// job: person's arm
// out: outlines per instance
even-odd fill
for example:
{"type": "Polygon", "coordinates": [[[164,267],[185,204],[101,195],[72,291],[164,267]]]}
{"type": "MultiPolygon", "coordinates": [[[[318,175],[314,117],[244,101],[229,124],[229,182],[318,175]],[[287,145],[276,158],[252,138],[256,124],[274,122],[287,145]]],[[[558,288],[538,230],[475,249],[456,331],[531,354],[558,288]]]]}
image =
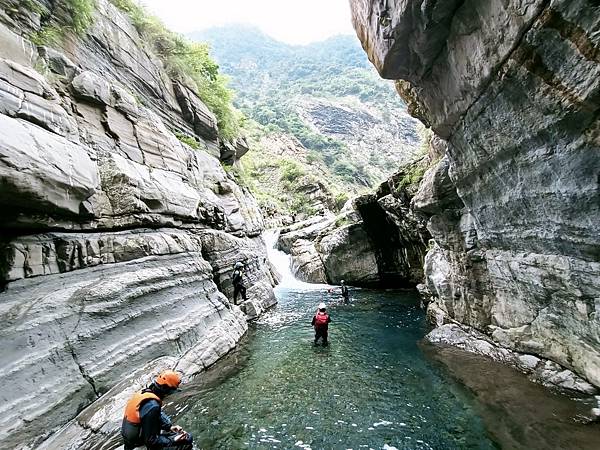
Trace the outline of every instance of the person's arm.
{"type": "Polygon", "coordinates": [[[313,316],[311,324],[313,327],[315,324],[316,316],[313,316]]]}
{"type": "Polygon", "coordinates": [[[165,447],[177,445],[172,438],[166,436],[161,434],[162,422],[160,405],[154,400],[150,400],[143,404],[140,410],[141,423],[142,431],[141,435],[144,443],[150,448],[159,447],[165,447]]]}
{"type": "Polygon", "coordinates": [[[170,417],[165,414],[165,413],[161,411],[160,414],[161,425],[161,429],[165,431],[171,431],[172,423],[170,417]]]}
{"type": "Polygon", "coordinates": [[[330,323],[331,321],[331,316],[328,316],[328,321],[326,322],[330,323]]]}

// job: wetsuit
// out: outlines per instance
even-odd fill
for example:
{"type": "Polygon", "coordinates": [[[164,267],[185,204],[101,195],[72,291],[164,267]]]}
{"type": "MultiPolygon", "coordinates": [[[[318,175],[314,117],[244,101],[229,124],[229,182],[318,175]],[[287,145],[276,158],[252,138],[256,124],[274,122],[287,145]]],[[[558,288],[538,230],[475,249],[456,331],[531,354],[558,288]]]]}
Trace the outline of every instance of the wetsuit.
{"type": "Polygon", "coordinates": [[[318,311],[313,318],[311,323],[315,330],[315,335],[314,344],[317,345],[319,339],[322,338],[323,346],[328,346],[328,325],[331,321],[330,316],[325,312],[318,311]],[[321,317],[325,316],[323,319],[319,320],[316,315],[322,316],[321,317]]]}
{"type": "Polygon", "coordinates": [[[175,441],[175,437],[179,434],[170,431],[172,424],[170,418],[161,411],[161,404],[156,400],[150,399],[143,402],[139,408],[140,424],[134,424],[124,419],[121,430],[124,441],[124,450],[131,450],[137,447],[145,445],[147,449],[152,450],[158,449],[163,450],[190,450],[193,448],[192,443],[192,437],[190,433],[186,438],[175,441]]]}
{"type": "Polygon", "coordinates": [[[237,304],[237,299],[239,294],[241,293],[243,301],[247,301],[246,292],[246,288],[243,283],[242,271],[240,269],[236,269],[233,273],[232,278],[234,289],[234,304],[237,304]]]}
{"type": "Polygon", "coordinates": [[[349,293],[348,288],[346,285],[342,285],[341,288],[342,298],[343,296],[344,303],[348,303],[349,299],[349,293]]]}

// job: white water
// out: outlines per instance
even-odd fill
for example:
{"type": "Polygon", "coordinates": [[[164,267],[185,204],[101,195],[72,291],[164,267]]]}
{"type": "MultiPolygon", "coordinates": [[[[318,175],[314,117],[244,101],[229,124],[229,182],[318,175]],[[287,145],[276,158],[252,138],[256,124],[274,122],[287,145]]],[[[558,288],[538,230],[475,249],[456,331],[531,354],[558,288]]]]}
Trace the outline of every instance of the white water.
{"type": "Polygon", "coordinates": [[[267,247],[267,254],[270,261],[278,271],[282,278],[276,289],[284,288],[302,291],[327,289],[334,287],[327,284],[315,284],[302,281],[296,278],[291,269],[291,256],[276,248],[277,242],[279,235],[279,230],[267,230],[262,235],[267,247]]]}

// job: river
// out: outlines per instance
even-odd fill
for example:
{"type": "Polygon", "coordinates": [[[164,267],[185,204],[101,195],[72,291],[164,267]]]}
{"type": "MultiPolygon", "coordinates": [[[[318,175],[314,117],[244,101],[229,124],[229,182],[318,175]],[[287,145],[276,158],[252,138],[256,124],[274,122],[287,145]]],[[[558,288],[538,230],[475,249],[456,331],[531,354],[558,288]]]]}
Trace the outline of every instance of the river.
{"type": "MultiPolygon", "coordinates": [[[[457,350],[435,348],[420,343],[428,328],[416,294],[411,291],[352,290],[350,305],[341,304],[339,294],[328,292],[328,286],[317,286],[299,282],[285,269],[284,280],[276,290],[279,305],[255,322],[238,349],[186,387],[185,393],[174,399],[179,423],[194,434],[197,447],[204,449],[233,449],[244,448],[267,449],[394,449],[600,448],[598,427],[579,424],[574,419],[589,407],[589,401],[555,394],[530,382],[515,370],[457,350]],[[332,319],[329,347],[314,346],[310,322],[317,304],[326,301],[332,319]]],[[[285,255],[272,253],[271,258],[280,267],[287,269],[285,255]]]]}

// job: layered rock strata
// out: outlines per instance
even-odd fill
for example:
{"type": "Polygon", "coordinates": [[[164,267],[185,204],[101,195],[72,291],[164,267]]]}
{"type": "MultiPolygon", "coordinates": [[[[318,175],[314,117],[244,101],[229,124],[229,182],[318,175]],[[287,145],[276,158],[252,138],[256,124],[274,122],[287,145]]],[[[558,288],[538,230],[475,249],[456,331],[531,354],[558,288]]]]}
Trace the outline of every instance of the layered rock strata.
{"type": "Polygon", "coordinates": [[[600,154],[600,5],[595,1],[451,1],[447,2],[351,0],[354,26],[368,56],[383,77],[400,80],[396,85],[412,113],[426,123],[448,144],[444,159],[428,173],[413,206],[429,218],[429,229],[436,242],[426,260],[427,284],[440,314],[480,330],[507,348],[549,358],[600,387],[600,154]]]}
{"type": "MultiPolygon", "coordinates": [[[[47,2],[0,1],[0,203],[4,212],[0,220],[0,317],[4,325],[0,337],[0,383],[9,387],[0,394],[0,448],[33,447],[110,389],[102,401],[110,403],[118,417],[125,401],[116,384],[136,371],[152,369],[156,363],[179,369],[187,376],[200,372],[234,347],[247,328],[246,322],[274,304],[273,281],[262,240],[263,219],[253,198],[222,169],[219,159],[230,159],[232,146],[237,157],[244,152],[244,141],[227,144],[218,139],[217,121],[186,80],[171,80],[157,57],[150,53],[128,18],[107,1],[97,0],[93,24],[81,37],[67,33],[63,41],[53,47],[35,46],[27,37],[49,24],[62,25],[65,12],[52,2],[52,14],[41,23],[37,8],[48,8],[47,2]],[[234,262],[245,262],[249,300],[239,307],[232,304],[229,282],[234,262]],[[202,147],[196,151],[178,140],[173,132],[192,135],[202,147]]],[[[89,429],[103,428],[99,418],[89,429]]]]}

